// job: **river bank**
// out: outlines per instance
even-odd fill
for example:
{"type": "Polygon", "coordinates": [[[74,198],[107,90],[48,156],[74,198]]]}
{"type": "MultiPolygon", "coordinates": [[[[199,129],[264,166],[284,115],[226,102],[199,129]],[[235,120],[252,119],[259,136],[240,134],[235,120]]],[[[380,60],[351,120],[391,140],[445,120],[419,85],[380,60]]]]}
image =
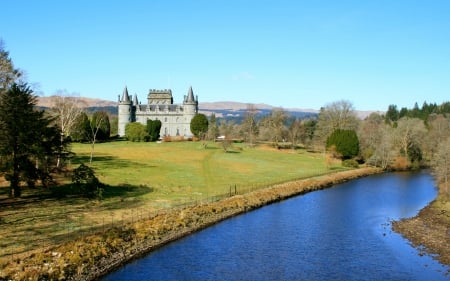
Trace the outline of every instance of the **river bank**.
{"type": "Polygon", "coordinates": [[[431,254],[443,264],[450,265],[450,202],[444,198],[446,196],[440,193],[436,199],[429,205],[420,211],[415,217],[393,222],[393,229],[411,242],[413,246],[419,248],[425,253],[431,254]]]}
{"type": "Polygon", "coordinates": [[[156,248],[225,219],[256,208],[294,196],[321,189],[353,179],[381,172],[381,170],[373,168],[363,168],[281,184],[241,195],[237,195],[215,202],[207,203],[180,209],[173,209],[158,214],[153,217],[143,219],[137,222],[117,225],[94,235],[89,235],[19,260],[12,261],[0,271],[0,279],[10,280],[41,279],[94,280],[129,261],[143,255],[156,248]]]}

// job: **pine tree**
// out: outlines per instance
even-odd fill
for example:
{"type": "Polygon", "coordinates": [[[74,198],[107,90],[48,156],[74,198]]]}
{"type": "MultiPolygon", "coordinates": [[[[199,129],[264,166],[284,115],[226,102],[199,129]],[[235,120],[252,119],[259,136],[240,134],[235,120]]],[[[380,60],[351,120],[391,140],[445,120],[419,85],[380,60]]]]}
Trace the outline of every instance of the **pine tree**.
{"type": "Polygon", "coordinates": [[[10,195],[16,197],[21,197],[21,187],[20,182],[25,182],[30,186],[34,186],[35,181],[40,180],[45,183],[50,179],[49,170],[56,155],[61,152],[61,144],[59,140],[60,132],[57,127],[51,126],[52,120],[44,115],[44,112],[35,110],[36,98],[33,94],[32,90],[25,84],[19,84],[13,83],[6,92],[0,93],[0,147],[1,167],[5,175],[6,180],[10,182],[10,195]]]}

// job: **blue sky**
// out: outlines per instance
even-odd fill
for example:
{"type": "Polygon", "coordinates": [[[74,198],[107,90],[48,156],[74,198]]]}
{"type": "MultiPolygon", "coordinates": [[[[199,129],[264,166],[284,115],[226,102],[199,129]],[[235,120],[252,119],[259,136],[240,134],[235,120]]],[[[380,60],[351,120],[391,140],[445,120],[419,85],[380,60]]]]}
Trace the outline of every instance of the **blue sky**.
{"type": "Polygon", "coordinates": [[[386,110],[389,104],[412,107],[416,101],[420,106],[424,101],[440,103],[450,100],[450,0],[404,0],[276,1],[225,0],[145,1],[94,1],[90,0],[54,1],[1,1],[0,36],[16,66],[24,70],[30,83],[35,83],[39,95],[49,96],[61,90],[87,97],[116,100],[126,84],[130,93],[137,93],[140,100],[144,102],[149,89],[172,88],[175,102],[179,104],[191,85],[201,102],[230,101],[249,103],[266,103],[274,106],[318,109],[328,103],[343,99],[351,101],[357,110],[386,110]]]}

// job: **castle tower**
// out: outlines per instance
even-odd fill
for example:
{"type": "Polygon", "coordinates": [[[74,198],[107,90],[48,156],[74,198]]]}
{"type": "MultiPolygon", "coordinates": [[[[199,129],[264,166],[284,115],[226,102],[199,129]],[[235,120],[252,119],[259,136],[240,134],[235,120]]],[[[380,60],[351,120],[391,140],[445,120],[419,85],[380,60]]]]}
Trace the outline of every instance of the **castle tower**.
{"type": "Polygon", "coordinates": [[[133,117],[134,109],[133,111],[133,106],[132,102],[128,93],[127,87],[125,87],[121,99],[119,96],[118,115],[118,135],[121,137],[125,136],[125,128],[127,124],[134,121],[135,117],[133,117]]]}
{"type": "Polygon", "coordinates": [[[198,111],[198,98],[199,97],[195,98],[193,93],[192,86],[191,86],[188,91],[188,95],[186,96],[185,97],[183,104],[185,111],[186,114],[194,116],[198,111]]]}
{"type": "Polygon", "coordinates": [[[183,102],[184,113],[185,123],[184,134],[189,137],[193,135],[191,131],[190,130],[190,123],[193,118],[198,112],[198,97],[194,97],[193,91],[191,86],[188,91],[187,97],[186,95],[183,102]]]}

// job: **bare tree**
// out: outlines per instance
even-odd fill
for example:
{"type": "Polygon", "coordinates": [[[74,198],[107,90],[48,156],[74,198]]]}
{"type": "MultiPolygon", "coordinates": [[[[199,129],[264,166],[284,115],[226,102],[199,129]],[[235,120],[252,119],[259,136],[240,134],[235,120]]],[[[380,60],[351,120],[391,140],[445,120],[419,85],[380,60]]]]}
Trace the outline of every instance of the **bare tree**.
{"type": "Polygon", "coordinates": [[[447,195],[449,191],[448,189],[448,185],[450,174],[450,138],[447,138],[446,140],[438,144],[437,150],[433,158],[432,162],[432,166],[434,174],[439,182],[443,184],[443,191],[447,195]]]}
{"type": "Polygon", "coordinates": [[[276,108],[272,110],[270,115],[265,117],[261,122],[261,128],[262,132],[266,139],[272,141],[277,149],[279,146],[279,142],[283,140],[286,134],[285,122],[287,119],[287,115],[285,111],[281,108],[276,108]]]}
{"type": "Polygon", "coordinates": [[[92,164],[94,149],[97,138],[97,136],[102,127],[107,122],[106,120],[108,117],[107,113],[102,111],[103,112],[95,112],[98,114],[94,114],[90,123],[90,131],[91,129],[90,135],[91,149],[90,160],[90,164],[92,164]]]}
{"type": "Polygon", "coordinates": [[[360,149],[362,157],[366,160],[370,158],[374,153],[378,145],[380,144],[382,136],[381,130],[384,125],[383,117],[377,113],[373,113],[366,118],[366,119],[362,121],[358,129],[358,137],[360,144],[360,149]]]}
{"type": "Polygon", "coordinates": [[[380,138],[371,157],[368,159],[368,163],[382,168],[383,169],[387,169],[393,162],[395,158],[398,153],[395,151],[393,146],[394,130],[391,126],[383,124],[380,127],[378,131],[380,138]]]}
{"type": "Polygon", "coordinates": [[[244,119],[241,126],[243,134],[245,141],[247,141],[252,146],[254,145],[258,131],[258,126],[256,118],[256,114],[258,113],[258,109],[252,104],[248,104],[244,119]]]}
{"type": "Polygon", "coordinates": [[[352,103],[349,101],[343,100],[339,100],[326,105],[325,107],[320,110],[317,127],[317,129],[315,133],[316,139],[321,145],[324,145],[326,140],[330,134],[334,131],[338,129],[349,130],[357,130],[359,122],[354,110],[352,103]]]}
{"type": "Polygon", "coordinates": [[[220,123],[220,125],[219,130],[221,135],[225,137],[221,140],[222,142],[222,147],[226,153],[231,146],[233,137],[234,137],[233,132],[235,128],[235,124],[232,122],[228,121],[224,121],[220,123]]]}
{"type": "MultiPolygon", "coordinates": [[[[54,117],[59,128],[61,133],[60,140],[61,146],[62,148],[66,137],[69,136],[70,132],[78,117],[83,112],[82,103],[78,98],[74,95],[69,96],[66,91],[58,91],[58,93],[51,97],[52,102],[52,106],[50,110],[51,115],[54,117]]],[[[57,161],[57,169],[61,168],[61,160],[62,156],[58,154],[57,161]]]]}
{"type": "Polygon", "coordinates": [[[426,133],[426,129],[423,121],[417,118],[412,118],[404,117],[399,119],[395,131],[394,145],[396,145],[399,149],[402,154],[408,158],[410,150],[414,145],[420,146],[423,139],[426,133]]]}
{"type": "Polygon", "coordinates": [[[299,120],[294,120],[291,124],[289,128],[289,136],[293,150],[297,145],[299,141],[302,141],[304,145],[307,139],[306,132],[303,122],[299,120]]]}
{"type": "Polygon", "coordinates": [[[86,104],[79,99],[75,94],[69,94],[65,91],[60,90],[55,95],[51,97],[52,104],[51,111],[52,114],[57,120],[58,125],[64,136],[68,136],[77,118],[81,113],[86,104]]]}
{"type": "Polygon", "coordinates": [[[450,116],[446,117],[441,114],[431,114],[428,118],[427,122],[428,124],[428,132],[425,138],[423,146],[424,147],[424,151],[427,155],[429,159],[434,155],[439,144],[449,137],[450,137],[450,116]]]}

